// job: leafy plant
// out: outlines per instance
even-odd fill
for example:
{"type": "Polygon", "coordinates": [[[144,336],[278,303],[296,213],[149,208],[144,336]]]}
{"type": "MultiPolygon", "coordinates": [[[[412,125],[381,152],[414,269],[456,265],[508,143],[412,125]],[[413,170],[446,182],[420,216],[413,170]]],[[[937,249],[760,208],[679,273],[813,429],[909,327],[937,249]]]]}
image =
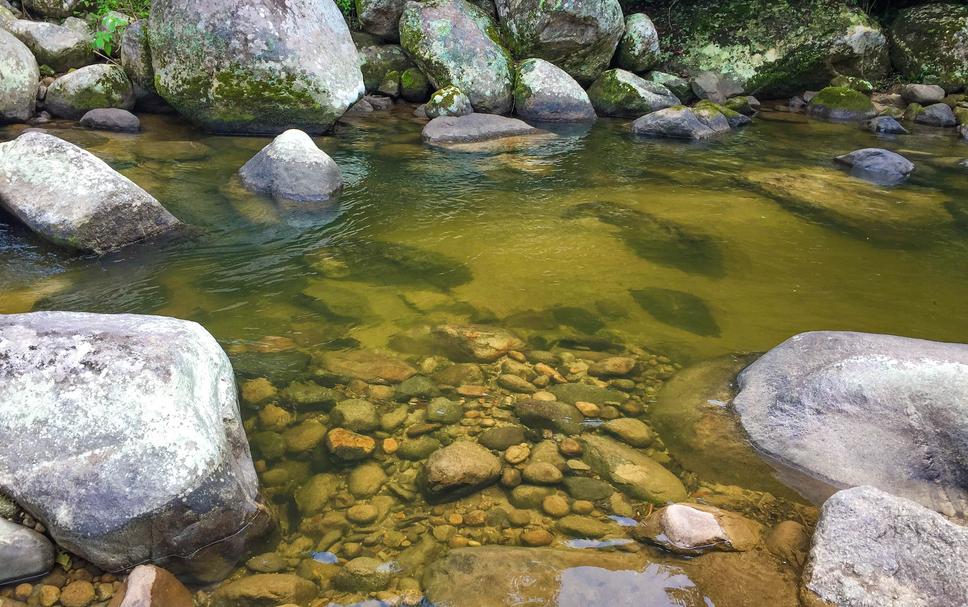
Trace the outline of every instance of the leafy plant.
{"type": "Polygon", "coordinates": [[[112,11],[115,11],[126,14],[138,19],[147,18],[150,11],[151,0],[85,0],[79,7],[78,13],[89,13],[94,15],[99,18],[107,14],[112,11]]]}
{"type": "Polygon", "coordinates": [[[111,12],[104,15],[100,20],[100,25],[92,41],[92,45],[95,51],[109,57],[113,54],[117,44],[120,40],[125,28],[129,25],[129,20],[118,12],[111,12]]]}

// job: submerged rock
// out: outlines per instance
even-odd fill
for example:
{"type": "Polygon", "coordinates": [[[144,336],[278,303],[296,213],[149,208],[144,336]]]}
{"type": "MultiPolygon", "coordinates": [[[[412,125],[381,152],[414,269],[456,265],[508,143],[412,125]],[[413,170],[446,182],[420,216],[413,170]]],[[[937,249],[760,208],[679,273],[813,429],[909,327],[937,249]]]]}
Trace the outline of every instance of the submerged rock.
{"type": "Polygon", "coordinates": [[[648,71],[657,65],[661,58],[661,51],[659,35],[651,19],[645,13],[636,13],[625,17],[625,32],[621,39],[615,55],[615,65],[625,70],[636,73],[648,71]]]}
{"type": "Polygon", "coordinates": [[[863,94],[851,88],[845,87],[827,87],[818,92],[809,102],[807,106],[807,112],[812,116],[825,119],[839,121],[857,121],[873,118],[876,114],[875,108],[869,98],[863,94]]]}
{"type": "Polygon", "coordinates": [[[0,145],[0,205],[41,236],[59,245],[74,249],[99,253],[111,250],[170,231],[181,224],[156,199],[93,155],[74,145],[50,135],[38,132],[27,132],[14,140],[0,145]]]}
{"type": "Polygon", "coordinates": [[[222,584],[212,593],[211,600],[212,607],[272,607],[285,604],[296,605],[305,605],[317,595],[317,588],[312,582],[293,574],[271,573],[247,576],[222,584]]]}
{"type": "Polygon", "coordinates": [[[682,330],[702,336],[710,336],[715,337],[720,335],[720,329],[718,323],[706,303],[700,298],[690,293],[662,288],[655,287],[642,289],[631,290],[630,294],[637,303],[659,321],[682,330]]]}
{"type": "Polygon", "coordinates": [[[790,476],[792,481],[817,498],[830,491],[824,485],[810,486],[813,478],[829,486],[872,485],[951,516],[968,514],[968,491],[962,481],[968,473],[963,455],[968,439],[968,346],[873,334],[842,332],[814,332],[797,335],[768,352],[738,376],[740,391],[732,403],[753,444],[785,468],[795,469],[808,477],[790,476]]]}
{"type": "Polygon", "coordinates": [[[467,115],[473,113],[473,108],[469,99],[461,90],[454,86],[447,86],[433,93],[425,106],[425,113],[426,117],[431,119],[443,116],[451,116],[458,117],[467,115]]]}
{"type": "Polygon", "coordinates": [[[744,551],[753,549],[760,540],[762,529],[759,524],[739,514],[700,504],[681,503],[670,505],[658,510],[645,519],[639,526],[633,529],[632,534],[637,539],[658,545],[672,552],[689,555],[697,555],[712,551],[744,551]]]}
{"type": "Polygon", "coordinates": [[[432,453],[424,466],[424,486],[428,499],[435,501],[444,501],[456,498],[473,492],[497,481],[501,473],[501,461],[484,447],[474,442],[464,440],[455,442],[432,453]]]}
{"type": "Polygon", "coordinates": [[[56,72],[65,72],[70,69],[83,67],[95,62],[95,57],[88,37],[78,33],[70,28],[40,21],[17,20],[5,26],[7,30],[24,43],[31,50],[39,65],[47,65],[56,72]]]}
{"type": "Polygon", "coordinates": [[[49,572],[55,564],[56,551],[51,543],[47,538],[33,530],[0,517],[0,584],[12,583],[30,579],[41,576],[49,572]]]}
{"type": "Polygon", "coordinates": [[[465,93],[476,111],[500,114],[509,113],[512,103],[513,69],[510,55],[503,47],[495,25],[488,14],[466,0],[430,0],[425,2],[408,2],[400,20],[401,44],[436,88],[455,86],[465,93]]]}
{"type": "Polygon", "coordinates": [[[634,121],[631,128],[633,133],[646,137],[690,140],[704,140],[714,136],[718,132],[705,123],[689,108],[681,106],[674,106],[647,114],[634,121]]]}
{"type": "Polygon", "coordinates": [[[525,426],[540,429],[547,429],[557,433],[569,435],[575,435],[581,433],[583,416],[573,405],[562,402],[533,400],[517,401],[514,406],[515,414],[525,426]]]}
{"type": "Polygon", "coordinates": [[[514,89],[515,111],[518,115],[527,120],[550,122],[587,122],[596,120],[596,114],[587,94],[576,81],[563,70],[551,63],[542,59],[527,59],[518,65],[516,84],[514,89]]]}
{"type": "Polygon", "coordinates": [[[343,182],[339,167],[328,154],[319,149],[306,133],[292,128],[278,136],[239,170],[239,177],[246,188],[256,192],[270,195],[277,199],[301,202],[318,202],[327,200],[342,188],[343,182]]]}
{"type": "MultiPolygon", "coordinates": [[[[104,570],[114,571],[155,559],[191,559],[203,548],[230,537],[240,541],[263,530],[267,518],[258,493],[258,483],[239,413],[234,377],[228,358],[211,335],[195,323],[157,316],[104,315],[64,312],[41,312],[0,317],[0,418],[0,440],[9,447],[0,452],[0,488],[37,517],[61,546],[104,570]]],[[[227,553],[220,567],[233,565],[227,553]]]]}
{"type": "Polygon", "coordinates": [[[292,0],[282,3],[265,0],[209,0],[203,3],[192,0],[162,0],[152,2],[148,31],[157,92],[186,118],[214,132],[278,134],[291,127],[314,133],[327,131],[335,121],[365,93],[357,52],[341,12],[331,0],[292,0]]]}
{"type": "Polygon", "coordinates": [[[836,162],[851,168],[851,175],[880,185],[896,185],[904,182],[915,168],[913,163],[897,153],[878,148],[865,148],[835,158],[836,162]]]}
{"type": "Polygon", "coordinates": [[[108,607],[193,607],[192,593],[174,576],[167,571],[159,567],[151,565],[139,565],[130,572],[121,587],[115,594],[108,607]]]}
{"type": "Polygon", "coordinates": [[[630,72],[620,69],[613,69],[605,72],[588,88],[588,96],[599,115],[623,117],[637,117],[659,110],[679,105],[680,101],[670,90],[661,84],[643,79],[630,72]]]}
{"type": "Polygon", "coordinates": [[[953,90],[968,83],[968,44],[964,43],[968,35],[968,6],[956,3],[941,2],[907,8],[899,12],[891,27],[891,43],[890,54],[894,65],[902,76],[910,80],[929,78],[946,89],[953,90]]]}
{"type": "Polygon", "coordinates": [[[0,63],[3,67],[3,78],[0,78],[0,122],[25,122],[34,115],[38,85],[40,77],[38,64],[30,50],[22,42],[5,30],[0,27],[0,63]]]}
{"type": "Polygon", "coordinates": [[[440,116],[430,121],[423,129],[422,135],[425,142],[432,145],[447,145],[473,143],[518,136],[539,134],[543,132],[518,119],[490,114],[473,113],[465,116],[440,116]]]}
{"type": "Polygon", "coordinates": [[[609,438],[599,436],[590,435],[582,437],[585,447],[583,459],[596,473],[610,481],[618,489],[634,498],[662,504],[673,502],[684,501],[687,493],[681,481],[661,465],[640,451],[609,438]]]}
{"type": "Polygon", "coordinates": [[[463,325],[450,324],[433,327],[432,335],[436,343],[444,353],[454,360],[465,362],[493,362],[511,351],[523,348],[525,344],[522,340],[512,333],[501,328],[482,325],[463,325]]]}
{"type": "Polygon", "coordinates": [[[968,600],[968,579],[963,575],[968,567],[968,530],[915,503],[868,486],[861,486],[835,493],[824,505],[814,535],[808,563],[803,574],[804,595],[815,603],[849,606],[885,605],[908,606],[959,605],[968,600]]]}
{"type": "Polygon", "coordinates": [[[48,87],[45,99],[46,107],[54,116],[78,120],[91,110],[102,108],[115,108],[129,110],[134,109],[135,99],[132,86],[121,68],[112,64],[98,64],[84,67],[60,77],[48,87]]]}

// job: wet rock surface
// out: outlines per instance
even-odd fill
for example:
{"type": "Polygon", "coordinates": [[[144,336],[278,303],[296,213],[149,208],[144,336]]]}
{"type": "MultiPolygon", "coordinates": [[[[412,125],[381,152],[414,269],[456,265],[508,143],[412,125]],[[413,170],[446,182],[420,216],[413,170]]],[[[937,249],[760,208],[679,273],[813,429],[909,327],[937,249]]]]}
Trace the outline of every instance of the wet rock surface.
{"type": "Polygon", "coordinates": [[[251,190],[272,196],[277,199],[301,202],[314,202],[325,201],[342,189],[343,181],[339,168],[335,161],[318,147],[306,133],[298,130],[288,130],[276,138],[240,169],[239,176],[243,184],[251,190]]]}
{"type": "Polygon", "coordinates": [[[18,524],[0,518],[0,584],[12,583],[30,579],[44,575],[54,566],[54,560],[56,555],[54,547],[47,538],[33,530],[18,524]]]}

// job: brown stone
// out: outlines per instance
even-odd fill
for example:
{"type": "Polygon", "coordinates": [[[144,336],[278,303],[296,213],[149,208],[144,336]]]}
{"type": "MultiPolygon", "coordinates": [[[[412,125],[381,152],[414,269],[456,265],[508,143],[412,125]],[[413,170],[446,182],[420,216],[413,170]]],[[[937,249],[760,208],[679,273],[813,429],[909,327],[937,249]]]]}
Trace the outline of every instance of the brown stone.
{"type": "Polygon", "coordinates": [[[181,582],[165,569],[151,565],[140,565],[131,571],[128,577],[110,602],[109,607],[193,607],[193,601],[191,593],[181,582]]]}
{"type": "Polygon", "coordinates": [[[337,457],[345,461],[354,461],[367,458],[375,451],[376,444],[374,439],[342,428],[335,428],[327,433],[325,441],[328,450],[337,457]]]}
{"type": "Polygon", "coordinates": [[[94,601],[95,597],[95,588],[90,582],[80,580],[69,583],[62,591],[60,599],[61,603],[64,607],[86,607],[94,601]]]}
{"type": "Polygon", "coordinates": [[[245,577],[222,585],[212,595],[211,607],[275,607],[282,604],[291,603],[304,606],[317,595],[317,587],[311,582],[296,575],[275,573],[277,574],[261,574],[245,577]]]}
{"type": "Polygon", "coordinates": [[[329,353],[323,357],[323,364],[334,373],[369,383],[400,383],[414,375],[417,370],[405,362],[391,355],[375,351],[359,350],[345,352],[329,353]]]}
{"type": "Polygon", "coordinates": [[[533,547],[550,545],[554,540],[553,534],[546,530],[541,528],[524,531],[520,537],[522,544],[533,547]]]}

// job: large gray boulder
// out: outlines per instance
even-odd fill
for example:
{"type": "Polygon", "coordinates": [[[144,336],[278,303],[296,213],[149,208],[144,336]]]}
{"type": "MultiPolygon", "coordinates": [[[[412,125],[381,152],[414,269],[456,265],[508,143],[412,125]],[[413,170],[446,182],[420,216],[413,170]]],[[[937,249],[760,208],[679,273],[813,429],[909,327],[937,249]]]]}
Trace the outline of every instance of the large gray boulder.
{"type": "Polygon", "coordinates": [[[906,181],[915,168],[913,163],[899,154],[881,148],[864,148],[835,158],[836,162],[851,168],[851,175],[881,185],[896,185],[906,181]]]}
{"type": "Polygon", "coordinates": [[[45,101],[47,110],[55,116],[72,119],[79,119],[92,110],[102,108],[112,108],[132,110],[135,104],[135,96],[133,88],[122,68],[114,64],[97,64],[84,67],[61,76],[48,87],[45,101]]]}
{"type": "Polygon", "coordinates": [[[147,34],[147,20],[139,20],[128,25],[125,29],[122,37],[120,49],[120,62],[124,72],[132,84],[136,105],[139,109],[147,111],[158,111],[166,106],[165,102],[157,93],[154,83],[154,73],[151,62],[151,57],[147,34]]]}
{"type": "Polygon", "coordinates": [[[923,108],[916,113],[915,120],[916,123],[930,126],[950,128],[957,126],[957,119],[951,107],[944,103],[936,103],[923,108]]]}
{"type": "MultiPolygon", "coordinates": [[[[634,121],[631,128],[633,133],[644,137],[691,140],[704,140],[716,135],[718,131],[708,126],[706,122],[702,121],[692,109],[682,106],[674,106],[645,115],[634,121]]],[[[729,130],[727,122],[725,130],[729,130]]]]}
{"type": "MultiPolygon", "coordinates": [[[[968,528],[950,522],[942,516],[906,499],[894,496],[869,486],[862,486],[835,493],[824,505],[815,532],[803,580],[805,598],[818,598],[827,602],[822,604],[849,607],[925,607],[968,604],[968,528]]],[[[808,605],[821,604],[808,601],[808,605]]]]}
{"type": "Polygon", "coordinates": [[[88,38],[67,27],[40,21],[16,20],[7,26],[7,30],[23,42],[31,51],[40,65],[47,65],[56,72],[64,72],[70,69],[83,67],[94,62],[96,58],[88,38]]]}
{"type": "Polygon", "coordinates": [[[598,115],[624,117],[638,117],[659,110],[677,105],[681,102],[669,89],[658,83],[646,80],[630,72],[620,69],[613,69],[605,72],[588,88],[588,95],[598,115]]]}
{"type": "Polygon", "coordinates": [[[0,518],[0,585],[29,579],[46,574],[53,567],[56,555],[54,547],[47,538],[31,529],[4,519],[0,518]]]}
{"type": "Polygon", "coordinates": [[[0,145],[0,205],[42,237],[59,245],[86,252],[104,252],[172,230],[179,225],[179,221],[149,194],[90,153],[70,143],[48,134],[31,131],[0,145]]]}
{"type": "Polygon", "coordinates": [[[968,346],[883,335],[847,332],[814,332],[797,335],[769,351],[738,376],[739,393],[732,402],[753,444],[777,462],[804,494],[822,498],[825,487],[816,487],[817,482],[836,488],[868,484],[949,515],[968,514],[968,368],[968,346]],[[792,475],[795,469],[807,477],[792,475]]]}
{"type": "Polygon", "coordinates": [[[209,130],[217,132],[278,134],[292,127],[312,133],[328,131],[337,119],[365,93],[357,52],[343,16],[332,0],[291,0],[282,3],[271,0],[209,0],[201,3],[193,0],[153,0],[148,29],[157,92],[187,118],[209,130]]]}
{"type": "Polygon", "coordinates": [[[71,16],[81,1],[79,0],[24,0],[23,3],[26,8],[32,11],[36,11],[45,16],[53,18],[61,18],[71,16]]]}
{"type": "Polygon", "coordinates": [[[422,135],[425,142],[432,145],[440,145],[473,143],[516,136],[539,134],[543,132],[520,120],[497,115],[474,113],[462,116],[439,116],[430,121],[423,129],[422,135]]]}
{"type": "Polygon", "coordinates": [[[407,0],[356,0],[355,4],[358,18],[363,31],[390,41],[399,41],[399,22],[407,0]]]}
{"type": "Polygon", "coordinates": [[[542,59],[529,59],[520,63],[518,67],[516,85],[514,90],[515,112],[526,120],[549,122],[587,122],[596,120],[596,113],[585,90],[566,72],[553,64],[542,59]]]}
{"type": "Polygon", "coordinates": [[[890,53],[893,64],[905,79],[920,81],[927,78],[950,92],[968,83],[968,5],[956,2],[941,2],[926,4],[905,9],[899,12],[890,29],[890,53]]]}
{"type": "Polygon", "coordinates": [[[625,21],[619,0],[564,0],[560,2],[545,2],[541,0],[496,0],[498,19],[507,33],[510,45],[521,58],[535,57],[547,60],[562,68],[583,85],[590,84],[607,68],[625,29],[625,21]]]}
{"type": "Polygon", "coordinates": [[[510,55],[503,47],[495,25],[491,18],[478,7],[464,0],[429,0],[425,2],[408,2],[400,21],[401,45],[414,59],[437,90],[453,85],[467,95],[476,112],[504,114],[510,112],[512,103],[513,67],[510,55]]]}
{"type": "Polygon", "coordinates": [[[301,202],[315,202],[327,200],[342,188],[343,182],[339,167],[331,157],[319,148],[306,133],[298,130],[289,130],[278,136],[240,169],[239,174],[241,181],[248,189],[280,199],[301,202]]]}
{"type": "Polygon", "coordinates": [[[114,571],[155,559],[192,556],[198,550],[236,534],[262,527],[265,514],[237,403],[237,391],[229,359],[212,336],[196,323],[157,316],[43,312],[0,316],[0,440],[6,445],[0,452],[0,488],[44,524],[58,544],[104,570],[114,571]]]}
{"type": "Polygon", "coordinates": [[[0,29],[0,122],[19,122],[26,121],[34,115],[39,77],[39,67],[32,53],[22,42],[5,30],[0,29]]]}
{"type": "Polygon", "coordinates": [[[645,13],[635,13],[627,17],[625,21],[625,32],[619,43],[615,57],[615,65],[622,69],[637,73],[648,71],[655,67],[661,59],[661,51],[659,35],[652,20],[645,13]]]}

